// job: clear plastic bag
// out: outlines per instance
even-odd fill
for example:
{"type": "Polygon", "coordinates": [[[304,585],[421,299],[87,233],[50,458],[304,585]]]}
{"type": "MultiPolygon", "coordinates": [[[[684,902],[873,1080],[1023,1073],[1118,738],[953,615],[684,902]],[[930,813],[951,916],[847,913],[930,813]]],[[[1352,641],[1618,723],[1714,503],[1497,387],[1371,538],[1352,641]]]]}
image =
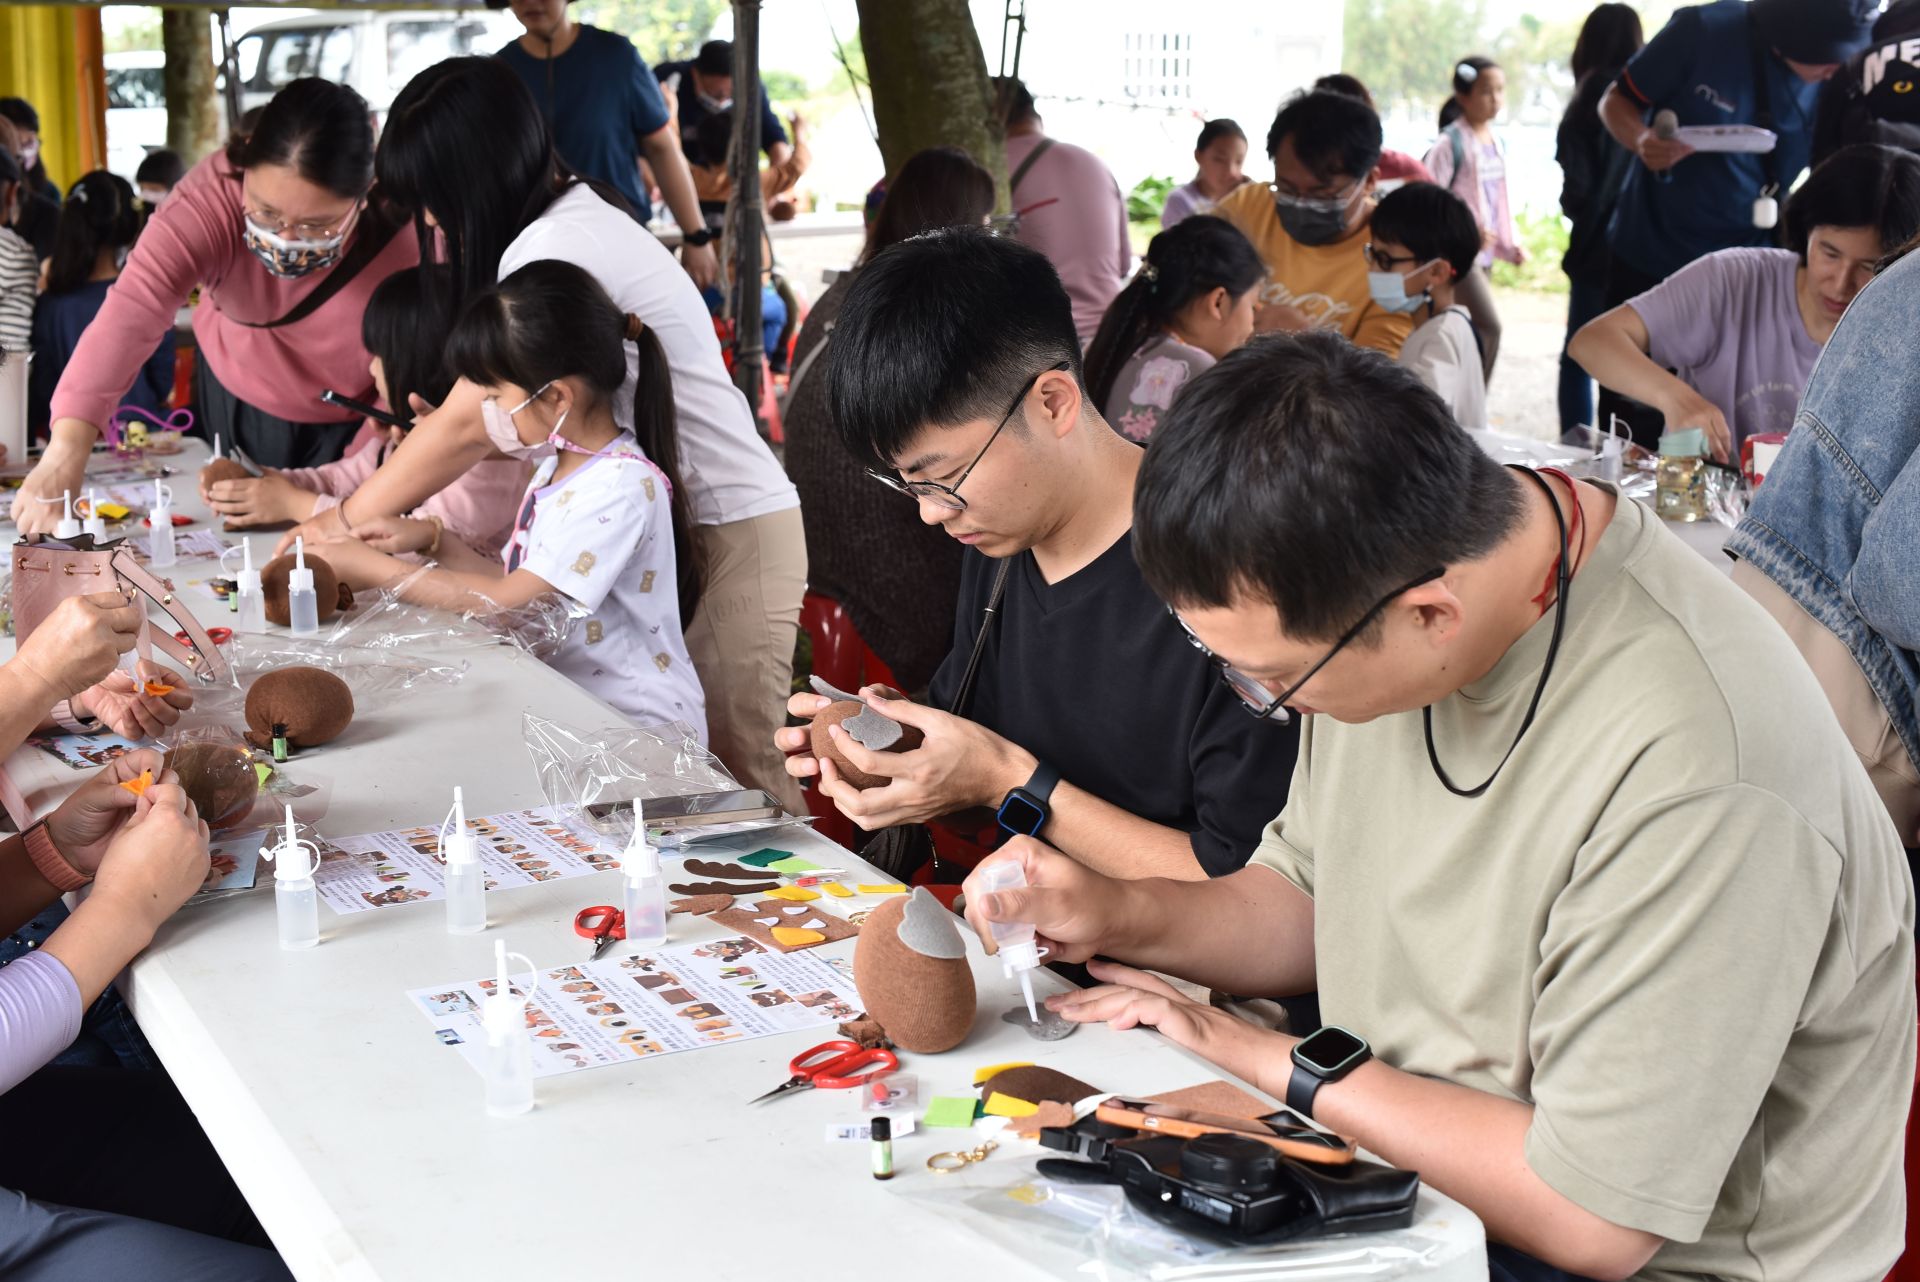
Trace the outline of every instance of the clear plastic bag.
{"type": "Polygon", "coordinates": [[[558,652],[575,622],[587,614],[581,606],[559,593],[546,593],[519,607],[507,608],[481,593],[469,592],[465,608],[452,610],[421,605],[404,599],[409,588],[436,565],[430,561],[390,586],[357,594],[354,608],[339,618],[325,637],[329,646],[387,650],[422,646],[483,646],[507,643],[545,661],[558,652]]]}
{"type": "MultiPolygon", "coordinates": [[[[560,810],[567,821],[584,823],[607,835],[624,840],[631,836],[631,811],[620,809],[600,815],[587,815],[588,806],[698,793],[733,791],[740,787],[718,758],[699,742],[693,729],[680,721],[652,727],[613,726],[584,730],[527,713],[523,715],[523,736],[547,803],[560,810]]],[[[657,836],[654,844],[666,850],[703,841],[808,823],[808,819],[784,815],[777,818],[714,826],[657,836]]]]}
{"type": "Polygon", "coordinates": [[[956,1202],[975,1213],[964,1218],[972,1228],[1022,1257],[1031,1266],[1058,1277],[1083,1275],[1109,1281],[1173,1282],[1177,1279],[1281,1279],[1309,1277],[1319,1282],[1353,1279],[1485,1277],[1483,1242],[1442,1214],[1432,1195],[1422,1190],[1414,1224],[1407,1229],[1358,1235],[1313,1237],[1264,1247],[1230,1247],[1178,1232],[1138,1210],[1118,1187],[1062,1183],[1037,1174],[1035,1157],[1015,1154],[1013,1162],[1001,1163],[998,1157],[953,1175],[918,1183],[912,1198],[934,1204],[950,1219],[956,1202]]]}

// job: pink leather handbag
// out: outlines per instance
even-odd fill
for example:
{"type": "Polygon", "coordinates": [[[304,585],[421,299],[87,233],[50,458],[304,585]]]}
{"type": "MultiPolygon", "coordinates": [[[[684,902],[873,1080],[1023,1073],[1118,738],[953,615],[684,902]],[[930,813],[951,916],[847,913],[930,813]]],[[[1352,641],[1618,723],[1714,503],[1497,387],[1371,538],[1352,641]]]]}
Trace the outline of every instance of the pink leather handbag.
{"type": "Polygon", "coordinates": [[[12,607],[16,639],[23,643],[63,600],[69,597],[118,590],[135,602],[156,604],[187,639],[186,646],[150,620],[136,645],[142,659],[156,650],[202,684],[232,683],[230,663],[168,581],[158,578],[138,562],[126,540],[116,540],[96,546],[89,535],[66,542],[33,535],[14,543],[12,559],[12,607]]]}

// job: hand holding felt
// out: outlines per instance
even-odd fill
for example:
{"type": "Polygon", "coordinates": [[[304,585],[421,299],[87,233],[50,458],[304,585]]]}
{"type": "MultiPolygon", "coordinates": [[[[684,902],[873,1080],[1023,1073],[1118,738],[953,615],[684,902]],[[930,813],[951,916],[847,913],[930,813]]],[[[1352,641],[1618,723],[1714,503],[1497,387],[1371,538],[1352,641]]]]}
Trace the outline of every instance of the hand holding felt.
{"type": "MultiPolygon", "coordinates": [[[[786,755],[785,765],[788,775],[809,780],[820,773],[809,724],[797,727],[786,727],[775,731],[774,745],[786,755]]],[[[791,717],[809,721],[836,701],[834,697],[815,692],[794,694],[788,699],[787,710],[791,717]]],[[[875,684],[861,687],[861,697],[870,694],[886,699],[904,700],[906,695],[889,687],[875,684]]],[[[835,696],[843,693],[835,690],[835,696]]]]}
{"type": "Polygon", "coordinates": [[[1029,778],[1036,764],[1032,755],[975,722],[904,700],[891,700],[868,694],[867,705],[924,736],[920,746],[910,751],[874,752],[861,745],[838,724],[827,726],[831,745],[853,770],[877,778],[880,784],[862,789],[845,777],[833,757],[820,757],[820,789],[848,819],[866,831],[932,819],[972,807],[998,805],[1005,793],[1029,778]]]}
{"type": "Polygon", "coordinates": [[[208,507],[225,518],[225,528],[232,530],[274,525],[298,519],[312,512],[313,494],[297,486],[276,471],[268,469],[262,475],[221,479],[209,484],[203,469],[202,488],[208,507]]]}
{"type": "Polygon", "coordinates": [[[283,726],[288,744],[295,748],[315,747],[337,738],[350,725],[355,709],[351,690],[341,678],[322,669],[306,666],[292,666],[265,673],[254,681],[246,693],[245,714],[248,725],[247,741],[256,747],[271,748],[274,737],[273,726],[283,726]]]}
{"type": "Polygon", "coordinates": [[[116,669],[100,681],[72,699],[72,705],[102,722],[114,734],[133,740],[155,737],[179,720],[181,711],[192,708],[195,698],[180,675],[148,660],[139,661],[141,684],[123,669],[116,669]],[[152,688],[161,688],[162,694],[151,693],[152,688]]]}
{"type": "Polygon", "coordinates": [[[97,869],[112,838],[135,811],[142,798],[124,786],[151,772],[155,784],[178,784],[177,777],[163,772],[163,756],[157,749],[140,749],[118,758],[84,782],[46,818],[47,835],[70,865],[82,873],[91,874],[97,869]]]}
{"type": "Polygon", "coordinates": [[[219,458],[211,461],[201,469],[198,478],[198,488],[202,499],[211,505],[215,485],[220,483],[250,480],[253,474],[241,463],[232,458],[219,458]]]}

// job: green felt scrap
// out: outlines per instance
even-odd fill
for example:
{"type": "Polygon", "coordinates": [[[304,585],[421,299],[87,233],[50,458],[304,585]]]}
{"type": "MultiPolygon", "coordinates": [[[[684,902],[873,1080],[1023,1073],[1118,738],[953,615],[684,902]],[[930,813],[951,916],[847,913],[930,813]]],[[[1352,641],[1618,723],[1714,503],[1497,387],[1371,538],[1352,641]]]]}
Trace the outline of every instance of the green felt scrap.
{"type": "Polygon", "coordinates": [[[790,852],[768,848],[740,858],[736,862],[753,867],[767,868],[779,861],[793,858],[790,852]]]}
{"type": "Polygon", "coordinates": [[[264,788],[267,781],[274,772],[271,767],[263,763],[255,763],[255,769],[257,777],[257,785],[264,788]]]}
{"type": "Polygon", "coordinates": [[[931,1100],[924,1117],[924,1124],[929,1127],[960,1128],[970,1128],[974,1123],[977,1100],[965,1097],[937,1097],[931,1100]]]}
{"type": "Polygon", "coordinates": [[[797,857],[787,857],[761,866],[778,873],[792,875],[818,871],[821,866],[803,858],[797,857]]]}

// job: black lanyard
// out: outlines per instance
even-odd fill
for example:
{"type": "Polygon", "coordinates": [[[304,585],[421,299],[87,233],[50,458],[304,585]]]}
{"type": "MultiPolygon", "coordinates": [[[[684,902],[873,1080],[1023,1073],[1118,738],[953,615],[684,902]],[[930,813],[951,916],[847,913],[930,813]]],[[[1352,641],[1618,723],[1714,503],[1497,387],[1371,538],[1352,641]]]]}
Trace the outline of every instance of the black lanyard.
{"type": "MultiPolygon", "coordinates": [[[[1453,782],[1439,761],[1433,736],[1431,704],[1423,709],[1423,725],[1427,751],[1432,768],[1441,783],[1454,796],[1476,799],[1485,793],[1504,768],[1534,720],[1557,656],[1563,633],[1572,572],[1570,542],[1567,521],[1561,514],[1556,494],[1544,478],[1531,468],[1518,468],[1546,493],[1559,532],[1560,556],[1556,571],[1556,594],[1555,619],[1548,650],[1540,676],[1519,731],[1500,763],[1484,782],[1471,789],[1462,789],[1453,782]]],[[[1571,502],[1579,504],[1578,491],[1570,486],[1571,502]]]]}

